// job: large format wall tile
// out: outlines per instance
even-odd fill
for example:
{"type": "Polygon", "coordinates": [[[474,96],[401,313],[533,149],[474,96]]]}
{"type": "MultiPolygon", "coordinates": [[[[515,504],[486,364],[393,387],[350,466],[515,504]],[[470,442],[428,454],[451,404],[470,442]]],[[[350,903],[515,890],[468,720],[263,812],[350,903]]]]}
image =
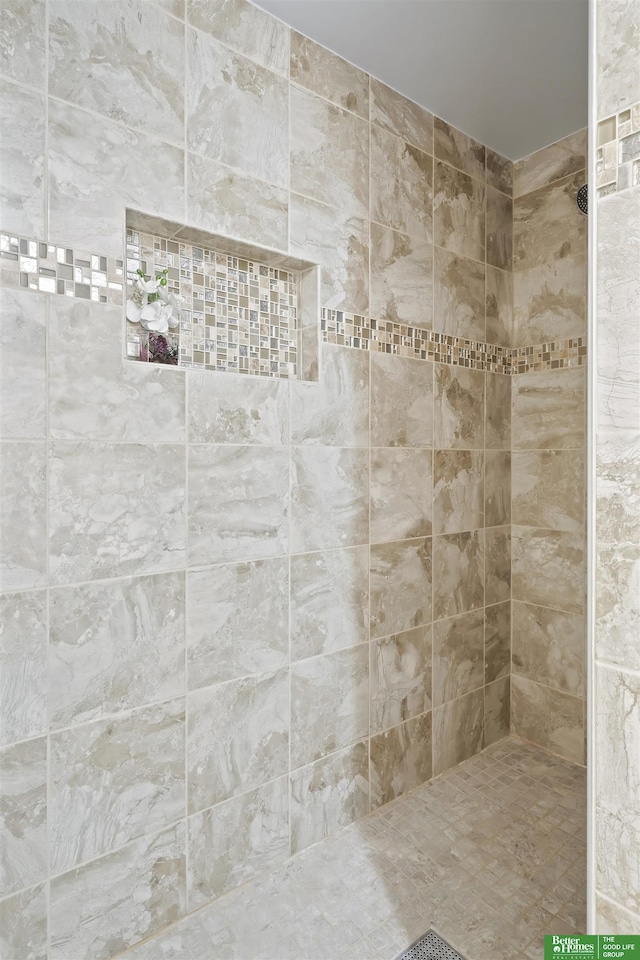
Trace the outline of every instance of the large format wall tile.
{"type": "Polygon", "coordinates": [[[332,447],[292,447],[291,551],[297,553],[342,546],[349,546],[369,542],[369,505],[368,490],[369,454],[367,450],[332,447]]]}
{"type": "Polygon", "coordinates": [[[291,765],[293,769],[316,760],[367,736],[369,728],[369,644],[362,644],[355,647],[293,663],[291,669],[291,765]]]}
{"type": "Polygon", "coordinates": [[[379,806],[390,801],[429,780],[432,775],[432,711],[421,716],[407,721],[371,738],[371,807],[379,806]]]}
{"type": "Polygon", "coordinates": [[[499,526],[511,523],[511,479],[512,469],[510,452],[489,450],[485,454],[485,485],[484,489],[485,503],[485,523],[487,527],[499,526]]]}
{"type": "Polygon", "coordinates": [[[140,0],[134,0],[126,4],[105,4],[98,0],[86,0],[80,5],[73,0],[56,0],[49,10],[49,95],[73,103],[131,127],[152,133],[162,132],[163,139],[182,145],[184,140],[184,79],[185,61],[184,24],[140,0]]]}
{"type": "Polygon", "coordinates": [[[560,531],[514,526],[512,532],[512,559],[513,595],[516,599],[577,613],[584,609],[585,595],[584,538],[582,532],[560,531]]]}
{"type": "Polygon", "coordinates": [[[285,669],[276,673],[241,679],[191,692],[188,696],[187,765],[189,813],[194,813],[281,776],[287,772],[289,749],[289,672],[285,669]]]}
{"type": "Polygon", "coordinates": [[[188,823],[188,887],[189,911],[194,910],[262,873],[275,867],[289,856],[289,813],[288,780],[282,777],[189,818],[188,823]]]}
{"type": "Polygon", "coordinates": [[[366,120],[369,120],[369,78],[367,74],[328,49],[296,31],[292,31],[290,39],[290,80],[366,120]]]}
{"type": "Polygon", "coordinates": [[[511,199],[490,187],[487,188],[486,231],[486,253],[487,263],[494,267],[509,271],[512,267],[513,247],[513,205],[511,199]]]}
{"type": "Polygon", "coordinates": [[[581,531],[584,526],[584,454],[582,450],[552,450],[548,451],[515,451],[512,460],[513,496],[513,523],[564,530],[581,531]]]}
{"type": "Polygon", "coordinates": [[[435,708],[483,686],[484,681],[484,611],[482,609],[434,623],[433,628],[433,702],[435,708]]]}
{"type": "Polygon", "coordinates": [[[52,581],[57,584],[112,576],[157,572],[185,564],[184,482],[184,448],[172,445],[114,444],[59,441],[52,445],[50,467],[50,568],[52,581]]]}
{"type": "Polygon", "coordinates": [[[368,640],[369,582],[369,552],[367,544],[350,548],[305,554],[291,557],[291,602],[290,606],[291,626],[290,640],[292,660],[297,660],[359,644],[368,640]]]}
{"type": "Polygon", "coordinates": [[[47,618],[46,592],[42,590],[26,593],[11,594],[0,597],[0,702],[0,745],[31,738],[47,731],[47,618]]]}
{"type": "Polygon", "coordinates": [[[369,160],[368,126],[367,122],[292,84],[290,93],[291,127],[291,143],[290,154],[292,191],[340,208],[358,217],[367,217],[369,197],[368,166],[369,160]]]}
{"type": "Polygon", "coordinates": [[[578,763],[584,763],[585,747],[583,712],[584,705],[581,699],[513,674],[511,686],[512,725],[515,732],[525,739],[538,744],[565,758],[578,763]]]}
{"type": "Polygon", "coordinates": [[[487,747],[510,734],[511,703],[510,692],[510,680],[508,676],[488,684],[484,689],[484,735],[483,748],[487,747]]]}
{"type": "Polygon", "coordinates": [[[433,115],[414,102],[406,98],[374,77],[370,77],[370,118],[372,123],[410,143],[429,154],[433,154],[433,115]]]}
{"type": "Polygon", "coordinates": [[[49,716],[52,729],[99,718],[104,715],[179,696],[184,693],[185,676],[184,657],[184,573],[170,573],[91,585],[55,588],[50,593],[49,674],[49,716]]]}
{"type": "MultiPolygon", "coordinates": [[[[2,124],[3,134],[0,146],[0,166],[2,170],[2,183],[0,187],[0,219],[3,231],[12,231],[27,237],[44,237],[46,200],[45,165],[46,103],[42,96],[2,80],[0,84],[0,120],[2,124]]],[[[19,17],[25,16],[23,5],[19,17]]]]}
{"type": "Polygon", "coordinates": [[[288,663],[288,641],[289,563],[287,557],[246,563],[223,565],[187,573],[187,653],[189,690],[247,676],[273,672],[288,663]]]}
{"type": "Polygon", "coordinates": [[[47,297],[29,291],[2,289],[0,293],[0,438],[5,439],[40,439],[45,437],[46,417],[46,333],[47,297]]]}
{"type": "Polygon", "coordinates": [[[585,372],[583,368],[561,370],[539,371],[522,374],[513,378],[513,449],[563,449],[582,450],[584,442],[585,416],[585,372]]]}
{"type": "MultiPolygon", "coordinates": [[[[372,222],[371,227],[371,279],[370,312],[373,318],[408,324],[420,329],[431,329],[433,325],[433,283],[432,276],[433,246],[426,241],[372,222]]],[[[436,309],[436,318],[440,315],[436,309]]],[[[441,324],[435,328],[441,330],[441,324]]]]}
{"type": "Polygon", "coordinates": [[[466,257],[484,262],[485,258],[485,188],[483,183],[468,176],[440,161],[436,161],[434,173],[434,244],[466,257]]]}
{"type": "Polygon", "coordinates": [[[42,960],[47,957],[48,923],[48,907],[47,884],[43,883],[20,892],[0,902],[0,956],[19,960],[42,960]]]}
{"type": "Polygon", "coordinates": [[[189,533],[188,556],[189,565],[202,565],[227,561],[254,559],[284,554],[287,550],[289,481],[288,476],[288,453],[285,447],[192,445],[189,451],[189,533]]]}
{"type": "Polygon", "coordinates": [[[289,388],[286,382],[262,378],[230,375],[222,376],[213,375],[208,371],[201,372],[193,370],[187,373],[187,384],[189,419],[188,424],[188,438],[191,443],[246,444],[274,445],[287,443],[289,434],[289,388]]]}
{"type": "Polygon", "coordinates": [[[626,910],[621,906],[610,901],[599,894],[596,898],[596,933],[600,935],[613,935],[617,937],[628,934],[635,935],[640,926],[640,915],[626,910]]]}
{"type": "Polygon", "coordinates": [[[291,853],[294,854],[332,834],[343,827],[367,814],[369,810],[369,762],[367,741],[362,741],[334,754],[294,771],[291,776],[291,853]]]}
{"type": "Polygon", "coordinates": [[[398,446],[431,447],[433,440],[433,363],[419,361],[376,352],[371,354],[371,445],[376,446],[398,446]]]}
{"type": "Polygon", "coordinates": [[[476,609],[484,605],[484,585],[483,580],[484,558],[484,538],[482,529],[474,531],[434,537],[433,550],[434,583],[433,602],[434,621],[476,609]]]}
{"type": "Polygon", "coordinates": [[[288,186],[288,86],[285,80],[246,57],[234,53],[207,34],[187,28],[187,121],[186,132],[188,149],[276,185],[288,186]]]}
{"type": "Polygon", "coordinates": [[[370,711],[371,733],[377,733],[427,712],[431,708],[432,668],[432,626],[428,625],[415,628],[371,643],[370,684],[370,711]]]}
{"type": "Polygon", "coordinates": [[[108,719],[67,729],[51,736],[49,815],[51,873],[56,874],[115,850],[136,838],[161,828],[184,817],[185,791],[185,706],[183,697],[165,704],[142,708],[117,719],[108,719]]]}
{"type": "Polygon", "coordinates": [[[525,677],[577,696],[584,696],[586,623],[583,615],[567,613],[531,604],[513,601],[513,633],[512,650],[513,672],[525,677]]]}
{"type": "Polygon", "coordinates": [[[5,0],[3,7],[3,29],[0,41],[0,73],[8,78],[43,90],[46,82],[46,0],[35,0],[26,6],[19,0],[5,0]]]}
{"type": "MultiPolygon", "coordinates": [[[[485,305],[486,339],[488,343],[495,344],[507,347],[511,345],[513,324],[513,278],[512,273],[487,265],[486,272],[485,305]]],[[[501,376],[496,374],[488,374],[486,378],[501,376]]]]}
{"type": "Polygon", "coordinates": [[[323,343],[321,349],[321,377],[319,383],[307,384],[294,381],[291,386],[291,443],[296,444],[307,444],[334,445],[344,447],[367,447],[369,440],[369,358],[366,352],[323,343]]]}
{"type": "Polygon", "coordinates": [[[190,25],[211,34],[230,47],[237,50],[258,63],[287,77],[289,66],[289,29],[286,24],[245,0],[187,0],[187,17],[190,25]]]}
{"type": "Polygon", "coordinates": [[[433,179],[433,160],[429,155],[373,125],[371,131],[371,219],[400,231],[430,242],[432,238],[433,179]]]}
{"type": "Polygon", "coordinates": [[[375,543],[413,538],[430,535],[432,531],[432,454],[430,450],[399,448],[374,448],[371,452],[371,471],[370,540],[375,543]]]}
{"type": "MultiPolygon", "coordinates": [[[[581,170],[585,170],[587,165],[587,130],[583,129],[532,154],[513,163],[514,197],[520,197],[553,182],[564,178],[581,170]]],[[[607,115],[599,113],[600,117],[607,115]]]]}
{"type": "Polygon", "coordinates": [[[509,196],[511,196],[513,191],[513,183],[514,163],[486,147],[486,173],[487,183],[509,196]]]}
{"type": "Polygon", "coordinates": [[[434,446],[443,449],[481,449],[484,445],[484,388],[485,374],[481,371],[444,364],[436,363],[434,367],[435,378],[434,387],[435,396],[434,409],[434,446]]]}
{"type": "Polygon", "coordinates": [[[508,600],[485,608],[484,665],[484,680],[486,684],[502,678],[507,678],[511,671],[511,647],[512,643],[511,630],[511,605],[508,600]]]}
{"type": "Polygon", "coordinates": [[[434,117],[434,154],[437,159],[445,161],[463,172],[484,182],[485,178],[485,147],[481,144],[439,118],[434,117]]]}
{"type": "Polygon", "coordinates": [[[454,336],[485,341],[485,265],[436,247],[434,251],[434,329],[439,332],[454,336]]]}
{"type": "Polygon", "coordinates": [[[106,960],[180,918],[186,910],[185,823],[178,823],[155,835],[142,838],[111,854],[56,878],[51,882],[51,958],[66,960],[70,957],[91,957],[97,960],[106,960]]]}
{"type": "Polygon", "coordinates": [[[0,864],[0,897],[7,896],[23,888],[38,883],[47,878],[47,743],[46,736],[0,749],[0,834],[2,853],[2,860],[0,864]]]}
{"type": "Polygon", "coordinates": [[[433,773],[435,777],[482,750],[484,715],[484,690],[481,688],[433,710],[433,773]]]}
{"type": "Polygon", "coordinates": [[[511,547],[511,526],[487,528],[485,532],[485,603],[488,605],[503,602],[511,597],[512,552],[511,547]]]}
{"type": "Polygon", "coordinates": [[[431,619],[432,538],[376,545],[370,548],[370,579],[371,599],[370,626],[372,638],[386,636],[428,623],[431,619]]]}
{"type": "Polygon", "coordinates": [[[5,441],[0,444],[0,462],[2,466],[0,473],[0,589],[5,590],[27,589],[46,585],[46,446],[44,442],[15,442],[5,441]]]}
{"type": "Polygon", "coordinates": [[[511,433],[512,425],[511,402],[512,385],[511,377],[500,374],[485,373],[486,391],[485,416],[485,444],[487,449],[511,450],[511,433]]]}
{"type": "Polygon", "coordinates": [[[484,456],[482,451],[460,450],[435,450],[434,455],[434,489],[433,493],[434,533],[454,533],[484,527],[483,482],[484,470],[484,456]]]}

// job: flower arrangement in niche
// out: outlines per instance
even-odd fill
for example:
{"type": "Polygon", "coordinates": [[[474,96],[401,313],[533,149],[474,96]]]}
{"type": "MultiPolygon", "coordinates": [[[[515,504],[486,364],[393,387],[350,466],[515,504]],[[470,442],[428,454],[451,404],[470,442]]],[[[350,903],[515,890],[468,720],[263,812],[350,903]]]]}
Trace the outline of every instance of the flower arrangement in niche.
{"type": "Polygon", "coordinates": [[[180,321],[180,303],[183,298],[169,291],[167,280],[167,268],[156,273],[155,278],[146,275],[141,269],[137,269],[138,278],[134,282],[132,295],[126,302],[126,318],[133,323],[139,323],[144,329],[158,333],[163,334],[177,327],[180,321]]]}

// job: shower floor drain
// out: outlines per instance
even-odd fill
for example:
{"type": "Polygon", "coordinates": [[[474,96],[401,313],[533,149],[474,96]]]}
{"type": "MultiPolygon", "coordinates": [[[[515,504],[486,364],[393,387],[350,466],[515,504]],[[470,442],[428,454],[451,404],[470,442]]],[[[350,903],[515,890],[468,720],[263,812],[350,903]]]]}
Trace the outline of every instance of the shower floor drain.
{"type": "Polygon", "coordinates": [[[464,958],[458,953],[447,943],[436,934],[433,930],[429,930],[396,959],[399,960],[464,960],[464,958]]]}

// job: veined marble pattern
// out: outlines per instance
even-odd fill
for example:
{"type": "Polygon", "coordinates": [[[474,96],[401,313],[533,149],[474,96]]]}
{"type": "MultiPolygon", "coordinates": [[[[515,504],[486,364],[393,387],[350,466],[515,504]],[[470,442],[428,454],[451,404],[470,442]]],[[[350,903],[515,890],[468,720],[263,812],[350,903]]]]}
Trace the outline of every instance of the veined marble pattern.
{"type": "MultiPolygon", "coordinates": [[[[46,187],[45,176],[45,99],[39,94],[17,86],[5,80],[0,80],[0,118],[4,132],[0,146],[0,163],[3,173],[0,189],[0,220],[3,230],[29,235],[44,236],[46,187]]],[[[19,17],[24,16],[22,9],[19,17]]]]}
{"type": "Polygon", "coordinates": [[[13,80],[23,83],[28,76],[30,85],[44,90],[46,79],[46,0],[35,0],[26,9],[20,0],[9,0],[3,4],[3,28],[0,40],[0,73],[13,80]]]}
{"type": "Polygon", "coordinates": [[[403,448],[372,448],[370,466],[371,473],[370,488],[370,540],[374,543],[407,539],[430,535],[432,531],[432,455],[430,450],[403,448]]]}
{"type": "Polygon", "coordinates": [[[485,265],[436,247],[434,251],[434,328],[447,334],[485,341],[485,265]]]}
{"type": "Polygon", "coordinates": [[[485,258],[485,184],[476,180],[440,161],[436,161],[434,172],[434,244],[464,256],[483,262],[485,258]]]}
{"type": "Polygon", "coordinates": [[[584,442],[585,416],[585,371],[580,369],[525,373],[513,379],[512,429],[514,449],[561,449],[582,450],[584,442]]]}
{"type": "Polygon", "coordinates": [[[619,905],[598,894],[596,900],[596,932],[601,935],[613,935],[618,936],[626,934],[634,935],[636,930],[639,929],[640,915],[628,911],[619,905]]]}
{"type": "Polygon", "coordinates": [[[512,476],[511,453],[504,451],[492,451],[485,451],[484,497],[485,501],[484,515],[486,527],[502,526],[511,522],[512,476]]]}
{"type": "Polygon", "coordinates": [[[560,531],[514,526],[512,530],[512,559],[513,595],[516,599],[556,608],[567,612],[580,613],[584,609],[585,597],[585,575],[584,536],[582,532],[560,531]]]}
{"type": "Polygon", "coordinates": [[[366,120],[369,120],[369,78],[367,74],[328,49],[296,31],[292,31],[290,38],[290,80],[366,120]]]}
{"type": "Polygon", "coordinates": [[[371,546],[370,591],[370,626],[372,639],[398,633],[431,621],[432,544],[431,537],[414,540],[371,546]]]}
{"type": "Polygon", "coordinates": [[[215,4],[207,0],[187,0],[188,21],[190,25],[211,34],[230,47],[237,50],[258,63],[286,77],[289,69],[289,30],[286,24],[244,0],[216,0],[215,4]]]}
{"type": "Polygon", "coordinates": [[[433,775],[438,776],[445,771],[478,753],[482,747],[484,727],[484,691],[480,688],[433,710],[433,775]]]}
{"type": "Polygon", "coordinates": [[[484,558],[484,533],[481,529],[476,531],[438,536],[434,537],[433,546],[434,583],[433,604],[434,621],[482,607],[484,603],[484,585],[483,580],[484,558]]]}
{"type": "Polygon", "coordinates": [[[0,836],[3,854],[0,866],[0,896],[7,896],[23,888],[38,883],[47,878],[47,737],[43,737],[0,749],[0,836]]]}
{"type": "Polygon", "coordinates": [[[486,173],[487,183],[497,189],[509,196],[513,194],[513,182],[514,166],[513,162],[501,156],[488,148],[485,148],[486,158],[486,173]]]}
{"type": "Polygon", "coordinates": [[[371,733],[377,733],[427,712],[432,706],[432,626],[427,625],[372,642],[370,646],[370,711],[371,733]]]}
{"type": "MultiPolygon", "coordinates": [[[[415,327],[429,329],[433,326],[432,245],[424,240],[395,231],[372,221],[371,226],[371,276],[370,311],[374,317],[409,324],[415,327]]],[[[436,317],[442,312],[436,308],[436,317]]],[[[439,329],[445,329],[440,323],[439,329]]]]}
{"type": "Polygon", "coordinates": [[[46,585],[46,446],[44,442],[21,442],[3,441],[0,445],[0,462],[2,466],[0,480],[0,590],[28,589],[46,585]]]}
{"type": "Polygon", "coordinates": [[[584,703],[582,699],[513,674],[511,688],[512,722],[514,731],[527,740],[535,742],[558,755],[582,764],[585,762],[584,703]]]}
{"type": "Polygon", "coordinates": [[[46,333],[47,299],[43,295],[3,288],[0,292],[0,436],[4,439],[40,439],[45,437],[46,399],[46,333]]]}
{"type": "Polygon", "coordinates": [[[484,666],[484,679],[486,684],[502,678],[508,679],[511,672],[511,647],[512,643],[511,630],[511,605],[508,600],[485,608],[484,666]]]}
{"type": "Polygon", "coordinates": [[[434,533],[438,534],[459,532],[484,527],[483,477],[484,473],[484,456],[482,451],[458,450],[436,450],[434,454],[434,533]]]}
{"type": "Polygon", "coordinates": [[[289,566],[287,557],[246,563],[221,565],[187,573],[187,641],[188,687],[193,690],[249,675],[259,675],[277,670],[288,662],[288,634],[289,566]]]}
{"type": "Polygon", "coordinates": [[[596,93],[598,118],[607,117],[615,111],[624,108],[637,98],[637,92],[640,87],[640,67],[637,62],[640,51],[640,30],[638,26],[636,4],[635,0],[611,0],[599,4],[596,11],[596,34],[598,39],[596,57],[596,93]]]}
{"type": "Polygon", "coordinates": [[[46,957],[48,948],[47,939],[48,932],[47,915],[47,887],[45,883],[24,890],[12,896],[0,901],[0,952],[2,956],[14,957],[18,960],[31,960],[46,957]]]}
{"type": "Polygon", "coordinates": [[[433,155],[433,115],[414,102],[406,98],[374,77],[370,77],[370,116],[371,122],[417,147],[426,153],[433,155]]]}
{"type": "Polygon", "coordinates": [[[431,754],[432,734],[432,711],[421,716],[411,719],[371,738],[371,798],[372,808],[389,802],[431,778],[432,774],[432,758],[431,754]]]}
{"type": "Polygon", "coordinates": [[[483,403],[484,399],[484,377],[480,371],[462,368],[436,363],[434,369],[435,380],[434,385],[435,396],[434,411],[435,418],[434,429],[434,447],[441,448],[483,449],[484,443],[483,403]]]}
{"type": "Polygon", "coordinates": [[[187,376],[188,408],[189,413],[188,434],[191,443],[246,444],[274,445],[287,443],[289,432],[289,391],[287,385],[281,382],[262,379],[231,376],[222,378],[211,376],[208,372],[188,371],[187,376]]]}
{"type": "Polygon", "coordinates": [[[580,450],[545,450],[541,451],[515,451],[512,456],[513,510],[513,523],[562,530],[580,531],[584,529],[585,496],[585,475],[584,452],[580,450]]]}
{"type": "Polygon", "coordinates": [[[485,307],[486,338],[488,342],[497,344],[507,347],[511,342],[513,323],[513,278],[512,273],[486,265],[486,284],[485,307]]]}
{"type": "Polygon", "coordinates": [[[184,649],[185,614],[184,609],[184,573],[168,573],[162,575],[51,589],[49,606],[48,697],[50,725],[53,730],[154,702],[183,696],[185,680],[184,649]]]}
{"type": "Polygon", "coordinates": [[[437,159],[446,161],[450,165],[483,182],[485,178],[485,147],[481,144],[439,118],[434,117],[434,154],[437,159]]]}
{"type": "Polygon", "coordinates": [[[488,684],[484,689],[484,733],[483,744],[484,748],[509,735],[511,714],[510,677],[505,677],[488,684]]]}
{"type": "Polygon", "coordinates": [[[488,185],[486,199],[486,252],[487,264],[501,269],[510,271],[512,267],[513,245],[513,204],[510,198],[489,186],[488,185]]]}
{"type": "Polygon", "coordinates": [[[519,197],[554,182],[586,169],[587,163],[587,129],[585,128],[562,139],[515,162],[513,166],[514,197],[519,197]]]}
{"type": "Polygon", "coordinates": [[[433,160],[429,155],[374,125],[371,129],[371,219],[377,222],[428,242],[432,242],[433,182],[433,160]]]}
{"type": "Polygon", "coordinates": [[[484,611],[480,609],[469,613],[436,622],[433,626],[433,703],[435,707],[471,692],[484,684],[484,611]]]}
{"type": "Polygon", "coordinates": [[[511,526],[487,528],[484,532],[485,556],[484,586],[485,592],[485,604],[489,605],[502,602],[509,599],[511,595],[512,563],[511,536],[511,526]]]}
{"type": "Polygon", "coordinates": [[[329,344],[322,344],[320,357],[321,371],[320,382],[311,384],[295,382],[291,389],[291,443],[296,444],[313,444],[347,447],[367,447],[369,440],[369,358],[364,351],[352,351],[329,344]]]}
{"type": "Polygon", "coordinates": [[[47,637],[46,592],[44,590],[0,596],[0,745],[28,739],[46,732],[47,724],[47,637]]]}
{"type": "Polygon", "coordinates": [[[292,499],[291,504],[290,546],[292,554],[337,547],[343,547],[366,543],[369,539],[369,499],[368,494],[369,454],[366,449],[310,446],[292,447],[291,466],[292,499]]]}
{"type": "Polygon", "coordinates": [[[580,697],[584,696],[585,652],[586,623],[582,614],[572,614],[514,600],[513,605],[513,633],[512,650],[513,672],[525,677],[580,697]]]}
{"type": "Polygon", "coordinates": [[[420,362],[382,353],[372,353],[370,370],[371,382],[371,413],[370,436],[372,446],[386,446],[431,447],[433,439],[433,364],[420,362]]]}
{"type": "Polygon", "coordinates": [[[492,373],[485,376],[485,443],[486,449],[494,449],[511,450],[511,398],[512,386],[511,379],[503,375],[492,373]]]}

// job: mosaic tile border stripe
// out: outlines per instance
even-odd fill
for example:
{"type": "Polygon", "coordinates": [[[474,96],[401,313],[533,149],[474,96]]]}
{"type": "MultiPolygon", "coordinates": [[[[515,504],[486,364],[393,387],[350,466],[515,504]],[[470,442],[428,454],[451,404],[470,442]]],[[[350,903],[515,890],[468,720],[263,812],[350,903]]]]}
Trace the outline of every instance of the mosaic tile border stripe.
{"type": "MultiPolygon", "coordinates": [[[[297,286],[294,273],[192,245],[149,235],[135,241],[131,232],[125,261],[63,246],[4,233],[0,235],[0,273],[2,285],[104,303],[123,305],[126,281],[134,277],[138,266],[153,257],[154,267],[167,270],[170,288],[187,298],[179,332],[156,337],[127,322],[127,356],[130,360],[286,379],[295,378],[298,357],[297,286]]],[[[580,367],[587,363],[587,337],[511,348],[460,338],[389,321],[379,320],[324,307],[321,311],[321,337],[324,342],[513,376],[532,371],[580,367]]]]}
{"type": "Polygon", "coordinates": [[[596,168],[596,183],[598,198],[640,185],[640,100],[628,108],[612,116],[599,121],[597,129],[596,168]]]}

